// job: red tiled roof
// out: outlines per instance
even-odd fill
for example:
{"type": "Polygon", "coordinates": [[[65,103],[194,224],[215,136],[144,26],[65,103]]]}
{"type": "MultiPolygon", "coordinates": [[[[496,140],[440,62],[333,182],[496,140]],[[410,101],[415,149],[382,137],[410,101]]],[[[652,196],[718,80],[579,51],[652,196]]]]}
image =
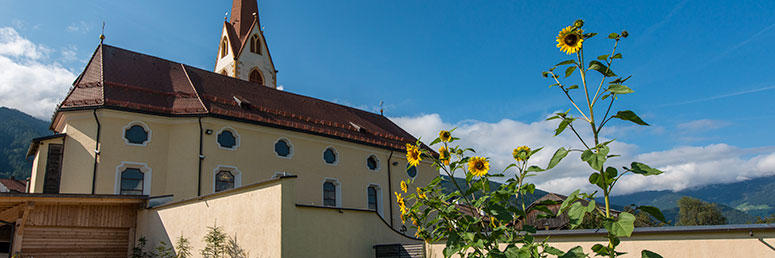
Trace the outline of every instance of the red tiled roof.
{"type": "Polygon", "coordinates": [[[26,191],[26,181],[7,178],[0,178],[0,184],[2,184],[7,188],[8,188],[9,192],[14,192],[25,193],[26,191]]]}
{"type": "Polygon", "coordinates": [[[87,66],[57,110],[57,115],[62,111],[97,108],[109,108],[171,116],[210,116],[288,129],[392,149],[403,150],[406,143],[414,143],[416,139],[384,116],[314,98],[278,90],[159,58],[138,53],[107,45],[100,45],[87,66]],[[240,106],[235,99],[249,103],[250,107],[240,106]]]}

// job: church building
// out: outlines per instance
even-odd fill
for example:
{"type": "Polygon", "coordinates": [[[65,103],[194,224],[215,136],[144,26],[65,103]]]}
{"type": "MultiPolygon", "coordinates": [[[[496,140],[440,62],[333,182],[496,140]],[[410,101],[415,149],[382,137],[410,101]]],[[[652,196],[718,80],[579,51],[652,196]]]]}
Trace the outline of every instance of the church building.
{"type": "Polygon", "coordinates": [[[208,227],[216,225],[235,238],[255,257],[374,257],[375,246],[387,244],[422,244],[399,218],[400,212],[392,193],[400,190],[400,181],[412,178],[415,186],[424,186],[440,174],[426,161],[415,167],[409,165],[405,156],[405,145],[418,140],[383,115],[277,89],[277,72],[260,24],[257,0],[233,0],[230,19],[224,22],[218,46],[214,46],[215,68],[210,71],[101,43],[55,113],[50,129],[56,134],[32,140],[28,155],[34,158],[29,193],[0,198],[0,220],[15,222],[10,253],[19,253],[24,257],[43,257],[56,251],[41,239],[52,236],[58,237],[57,252],[66,249],[80,257],[124,257],[141,237],[148,240],[150,250],[161,241],[172,245],[180,236],[189,239],[197,257],[208,227]],[[90,248],[83,248],[84,236],[103,235],[113,243],[103,243],[92,237],[90,248]]]}

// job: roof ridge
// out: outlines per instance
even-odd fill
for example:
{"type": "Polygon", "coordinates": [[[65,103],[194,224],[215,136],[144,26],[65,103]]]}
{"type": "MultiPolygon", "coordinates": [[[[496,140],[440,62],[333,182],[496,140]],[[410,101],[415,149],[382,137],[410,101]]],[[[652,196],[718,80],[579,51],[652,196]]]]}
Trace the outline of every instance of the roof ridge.
{"type": "Polygon", "coordinates": [[[185,74],[190,86],[191,86],[198,101],[202,106],[206,113],[209,113],[209,111],[206,106],[202,100],[200,95],[196,89],[196,88],[191,80],[190,75],[189,75],[185,65],[181,64],[180,64],[184,73],[185,74]]]}

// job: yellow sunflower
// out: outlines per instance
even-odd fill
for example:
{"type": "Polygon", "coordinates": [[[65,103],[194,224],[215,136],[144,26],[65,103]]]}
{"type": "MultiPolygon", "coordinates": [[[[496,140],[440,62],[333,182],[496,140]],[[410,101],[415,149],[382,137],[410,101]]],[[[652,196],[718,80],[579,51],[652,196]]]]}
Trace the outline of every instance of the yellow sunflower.
{"type": "Polygon", "coordinates": [[[513,153],[512,153],[515,160],[520,161],[525,161],[529,158],[531,150],[528,146],[521,146],[513,150],[513,153]]]}
{"type": "Polygon", "coordinates": [[[405,181],[401,181],[400,185],[401,189],[404,193],[406,193],[408,189],[408,186],[405,181]]]}
{"type": "Polygon", "coordinates": [[[483,176],[488,173],[489,167],[489,163],[486,158],[482,157],[471,157],[468,162],[468,168],[471,174],[475,176],[483,176]]]}
{"type": "Polygon", "coordinates": [[[572,54],[577,52],[581,49],[584,39],[582,34],[584,30],[578,29],[574,29],[571,25],[561,30],[556,40],[557,42],[557,47],[568,54],[572,54]]]}
{"type": "Polygon", "coordinates": [[[406,144],[406,149],[407,151],[406,156],[408,161],[411,166],[417,166],[421,160],[421,151],[420,151],[418,146],[410,144],[406,144]]]}
{"type": "Polygon", "coordinates": [[[448,150],[445,146],[441,146],[439,149],[440,157],[439,155],[439,160],[445,165],[449,165],[450,163],[450,154],[448,150]]]}
{"type": "Polygon", "coordinates": [[[406,221],[404,213],[403,212],[400,214],[400,218],[402,222],[402,224],[405,224],[406,221]]]}
{"type": "Polygon", "coordinates": [[[416,189],[418,198],[422,199],[426,199],[427,197],[426,193],[425,193],[420,189],[422,188],[417,187],[416,189]]]}
{"type": "Polygon", "coordinates": [[[405,210],[405,203],[403,198],[400,193],[396,192],[395,193],[396,197],[396,201],[399,206],[400,207],[404,207],[405,210]]]}
{"type": "Polygon", "coordinates": [[[439,137],[442,142],[449,142],[451,139],[451,133],[448,131],[443,130],[439,132],[439,137]]]}

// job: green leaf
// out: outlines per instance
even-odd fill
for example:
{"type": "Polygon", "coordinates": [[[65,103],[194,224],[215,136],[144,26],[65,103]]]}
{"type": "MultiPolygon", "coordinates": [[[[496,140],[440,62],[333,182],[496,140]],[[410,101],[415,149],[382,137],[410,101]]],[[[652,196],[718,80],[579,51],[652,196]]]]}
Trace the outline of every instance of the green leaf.
{"type": "Polygon", "coordinates": [[[606,55],[602,55],[597,57],[597,59],[602,61],[607,60],[609,55],[607,53],[606,55]]]}
{"type": "Polygon", "coordinates": [[[585,39],[588,39],[597,35],[599,33],[590,32],[592,33],[587,33],[583,35],[585,39]]]}
{"type": "Polygon", "coordinates": [[[617,75],[612,71],[604,64],[598,61],[594,60],[590,62],[588,70],[595,70],[599,72],[603,75],[607,77],[613,77],[617,75]]]}
{"type": "Polygon", "coordinates": [[[558,256],[558,258],[585,258],[588,256],[583,252],[583,248],[581,246],[577,246],[572,248],[562,256],[558,256]]]}
{"type": "Polygon", "coordinates": [[[564,149],[566,148],[561,147],[555,152],[550,161],[546,169],[551,169],[557,165],[558,165],[561,160],[565,157],[566,157],[569,152],[569,150],[564,149]]]}
{"type": "Polygon", "coordinates": [[[590,175],[589,180],[590,183],[598,186],[602,189],[605,189],[605,183],[602,179],[602,177],[600,173],[594,173],[590,175]]]}
{"type": "Polygon", "coordinates": [[[438,138],[438,137],[434,139],[430,144],[430,146],[434,145],[440,142],[441,141],[440,138],[438,138]]]}
{"type": "Polygon", "coordinates": [[[652,252],[648,250],[642,250],[641,255],[642,258],[663,258],[662,256],[656,253],[652,252]]]}
{"type": "Polygon", "coordinates": [[[611,58],[614,59],[620,59],[622,58],[622,54],[621,53],[617,53],[611,58]]]}
{"type": "Polygon", "coordinates": [[[607,167],[605,171],[606,173],[606,177],[610,179],[611,179],[615,178],[618,174],[618,172],[616,168],[612,167],[607,167]]]}
{"type": "Polygon", "coordinates": [[[607,90],[610,92],[617,94],[627,94],[635,92],[630,88],[627,86],[619,84],[618,84],[609,85],[609,86],[607,90]]]}
{"type": "Polygon", "coordinates": [[[565,76],[566,78],[570,76],[574,72],[577,67],[575,66],[570,66],[566,69],[565,74],[565,76]]]}
{"type": "Polygon", "coordinates": [[[609,149],[607,146],[600,146],[600,151],[596,153],[590,150],[585,150],[581,155],[581,159],[589,164],[593,169],[597,171],[601,170],[603,165],[607,159],[607,156],[609,149]]]}
{"type": "Polygon", "coordinates": [[[509,246],[504,252],[505,257],[510,258],[529,258],[530,254],[529,250],[525,250],[517,247],[515,246],[509,246]]]}
{"type": "Polygon", "coordinates": [[[559,135],[561,133],[566,129],[569,124],[573,122],[574,119],[570,118],[564,118],[566,119],[562,120],[555,131],[555,136],[559,135]]]}
{"type": "Polygon", "coordinates": [[[599,256],[607,256],[609,253],[608,247],[601,244],[595,244],[591,249],[599,256]]]}
{"type": "Polygon", "coordinates": [[[579,87],[578,85],[572,85],[567,88],[568,90],[580,88],[579,87]]]}
{"type": "Polygon", "coordinates": [[[624,110],[626,111],[618,111],[616,115],[612,116],[612,118],[616,118],[627,121],[631,121],[632,122],[641,125],[646,125],[646,126],[650,125],[645,122],[632,111],[628,110],[624,110]]]}
{"type": "Polygon", "coordinates": [[[559,210],[558,213],[564,212],[567,207],[576,200],[578,199],[578,195],[580,191],[581,190],[576,190],[571,194],[563,201],[559,210]]]}
{"type": "Polygon", "coordinates": [[[555,84],[552,84],[548,87],[551,88],[553,88],[551,87],[562,85],[558,83],[553,83],[555,84]]]}
{"type": "Polygon", "coordinates": [[[637,162],[632,162],[631,164],[631,168],[628,170],[634,173],[644,175],[644,176],[657,175],[662,174],[663,172],[657,169],[652,168],[649,166],[645,164],[637,162]]]}
{"type": "Polygon", "coordinates": [[[612,223],[610,227],[609,232],[618,237],[630,237],[633,230],[634,230],[634,226],[635,216],[629,213],[625,212],[621,212],[618,216],[618,220],[612,223]]]}
{"type": "Polygon", "coordinates": [[[606,99],[610,96],[612,95],[610,94],[607,94],[603,95],[601,100],[605,100],[606,99]]]}
{"type": "Polygon", "coordinates": [[[647,213],[661,222],[666,223],[667,223],[666,219],[662,212],[657,208],[652,206],[638,206],[637,209],[647,213]]]}
{"type": "Polygon", "coordinates": [[[576,61],[574,60],[566,60],[564,61],[563,61],[555,65],[556,66],[560,66],[570,64],[576,64],[576,61]]]}
{"type": "Polygon", "coordinates": [[[571,205],[571,206],[568,211],[569,223],[571,227],[571,229],[575,228],[581,224],[585,215],[587,212],[587,207],[586,207],[580,202],[576,202],[571,205]]]}
{"type": "Polygon", "coordinates": [[[545,246],[547,247],[544,247],[544,252],[548,253],[549,254],[557,256],[562,255],[563,253],[562,251],[554,247],[549,246],[545,246]]]}
{"type": "Polygon", "coordinates": [[[610,33],[608,37],[610,39],[614,39],[620,36],[619,35],[618,33],[610,33]]]}

